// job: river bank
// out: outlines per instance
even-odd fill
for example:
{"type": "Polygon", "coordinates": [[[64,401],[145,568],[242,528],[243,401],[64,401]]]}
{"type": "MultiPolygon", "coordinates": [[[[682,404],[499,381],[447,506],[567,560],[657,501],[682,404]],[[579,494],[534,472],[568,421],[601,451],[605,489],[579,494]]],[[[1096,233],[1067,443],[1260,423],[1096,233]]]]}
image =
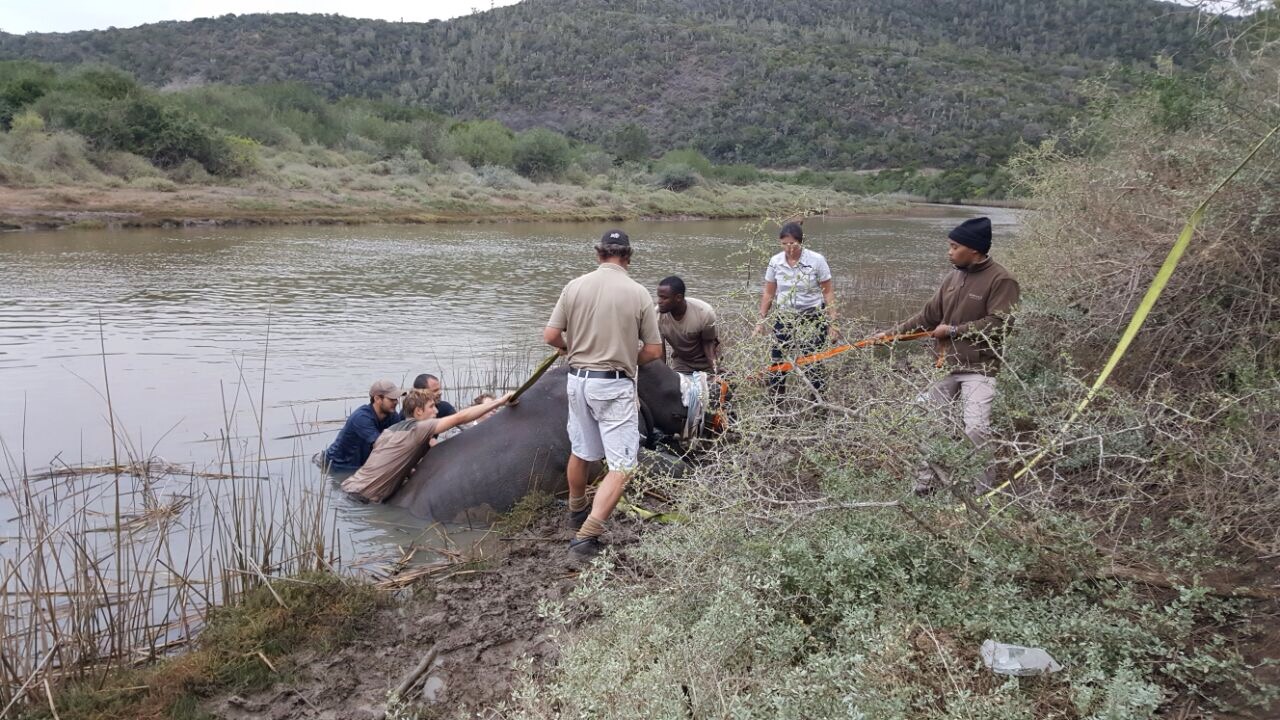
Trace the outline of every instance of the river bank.
{"type": "Polygon", "coordinates": [[[263,182],[239,185],[216,185],[157,183],[147,186],[61,185],[0,189],[0,230],[100,229],[278,225],[346,225],[551,221],[614,222],[637,219],[717,219],[756,218],[809,210],[835,215],[900,212],[910,207],[907,199],[894,196],[867,197],[771,182],[741,186],[708,184],[679,192],[632,183],[599,183],[597,187],[523,182],[511,187],[495,186],[468,172],[432,178],[430,184],[409,180],[387,187],[356,181],[354,187],[292,188],[263,182]]]}
{"type": "MultiPolygon", "coordinates": [[[[565,563],[564,546],[573,533],[564,526],[563,505],[541,496],[523,504],[496,525],[487,541],[446,562],[400,566],[377,582],[318,572],[271,578],[241,599],[212,613],[199,640],[144,667],[122,666],[80,681],[57,683],[52,695],[20,705],[16,717],[31,720],[55,717],[82,720],[128,717],[218,718],[229,720],[307,718],[366,720],[412,717],[465,717],[506,707],[522,684],[542,678],[556,664],[564,631],[589,621],[597,613],[585,604],[564,612],[548,612],[569,602],[580,585],[579,569],[565,563]]],[[[642,521],[621,515],[612,525],[612,561],[623,564],[644,530],[642,521]]]]}

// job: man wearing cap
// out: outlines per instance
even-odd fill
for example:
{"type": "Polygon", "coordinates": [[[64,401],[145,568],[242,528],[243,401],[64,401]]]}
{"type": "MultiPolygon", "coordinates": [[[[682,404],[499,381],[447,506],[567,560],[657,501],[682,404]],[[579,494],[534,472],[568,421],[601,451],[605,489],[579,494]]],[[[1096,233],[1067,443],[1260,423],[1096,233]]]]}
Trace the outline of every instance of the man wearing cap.
{"type": "Polygon", "coordinates": [[[396,409],[403,392],[390,380],[379,380],[372,384],[369,392],[370,402],[358,408],[350,415],[334,441],[326,450],[323,457],[324,465],[329,469],[341,472],[353,472],[359,469],[369,457],[374,443],[384,429],[404,419],[396,409]]]}
{"type": "MultiPolygon", "coordinates": [[[[933,297],[920,312],[881,336],[923,330],[930,332],[950,373],[932,385],[922,397],[933,407],[941,407],[958,399],[963,403],[964,434],[980,449],[990,437],[990,415],[996,387],[996,376],[1001,364],[1001,346],[1010,322],[1010,313],[1019,301],[1020,289],[1017,280],[1001,265],[989,257],[992,235],[990,218],[980,217],[967,220],[949,232],[948,258],[954,267],[933,297]]],[[[923,466],[919,471],[914,491],[925,495],[933,489],[936,478],[932,470],[923,466]]],[[[989,488],[995,480],[995,467],[991,464],[984,474],[984,482],[989,488]]]]}
{"type": "Polygon", "coordinates": [[[716,314],[709,304],[699,299],[686,297],[686,285],[679,276],[670,276],[661,280],[657,288],[657,306],[659,331],[664,345],[670,349],[669,367],[679,373],[707,372],[715,369],[717,362],[718,339],[716,325],[716,314]]]}
{"type": "Polygon", "coordinates": [[[544,341],[565,353],[570,369],[567,379],[569,417],[567,427],[571,443],[571,453],[566,471],[569,491],[569,525],[578,530],[568,549],[574,560],[589,559],[600,552],[605,523],[618,502],[626,482],[636,468],[640,438],[635,380],[639,365],[663,357],[655,307],[646,289],[627,275],[632,252],[628,236],[618,229],[605,233],[596,249],[598,268],[569,282],[564,288],[543,333],[544,341]],[[608,471],[589,505],[586,494],[590,462],[605,459],[608,471]]]}

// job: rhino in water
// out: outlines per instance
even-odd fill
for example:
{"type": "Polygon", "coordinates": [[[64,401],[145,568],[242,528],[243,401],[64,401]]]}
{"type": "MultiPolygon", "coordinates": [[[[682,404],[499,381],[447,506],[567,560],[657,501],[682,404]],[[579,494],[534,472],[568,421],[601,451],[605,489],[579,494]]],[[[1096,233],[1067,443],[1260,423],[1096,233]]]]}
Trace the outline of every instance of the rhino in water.
{"type": "MultiPolygon", "coordinates": [[[[548,372],[520,397],[518,404],[501,410],[491,418],[432,448],[423,458],[387,503],[408,509],[415,516],[445,522],[479,520],[510,510],[523,496],[534,491],[553,493],[565,488],[565,471],[571,448],[567,430],[568,411],[566,391],[567,367],[561,366],[548,372]]],[[[641,413],[641,437],[656,429],[673,436],[683,431],[686,417],[678,374],[659,361],[640,366],[637,379],[641,413]]]]}

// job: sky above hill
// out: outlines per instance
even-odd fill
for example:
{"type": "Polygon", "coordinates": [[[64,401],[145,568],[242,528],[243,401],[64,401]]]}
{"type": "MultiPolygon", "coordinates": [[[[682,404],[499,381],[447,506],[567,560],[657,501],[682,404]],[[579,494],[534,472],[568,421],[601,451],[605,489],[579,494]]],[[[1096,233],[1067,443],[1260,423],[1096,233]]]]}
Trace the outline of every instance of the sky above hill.
{"type": "Polygon", "coordinates": [[[0,1],[0,31],[11,33],[42,32],[63,32],[113,27],[124,28],[167,20],[184,20],[228,14],[273,13],[334,13],[350,17],[412,22],[423,22],[433,19],[444,19],[513,4],[518,0],[332,0],[125,0],[116,4],[97,0],[46,0],[42,2],[0,1]]]}

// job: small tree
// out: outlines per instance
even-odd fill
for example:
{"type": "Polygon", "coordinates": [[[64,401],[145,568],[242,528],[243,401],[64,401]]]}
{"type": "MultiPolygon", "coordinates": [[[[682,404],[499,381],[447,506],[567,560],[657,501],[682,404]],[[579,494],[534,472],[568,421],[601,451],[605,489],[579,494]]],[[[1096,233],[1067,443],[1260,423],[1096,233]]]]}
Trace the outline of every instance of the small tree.
{"type": "Polygon", "coordinates": [[[540,128],[520,134],[516,140],[514,151],[514,168],[522,175],[531,179],[538,180],[554,178],[564,171],[570,162],[571,150],[568,139],[556,132],[540,128]]]}
{"type": "Polygon", "coordinates": [[[634,123],[629,123],[618,128],[611,136],[606,146],[616,157],[618,162],[640,162],[648,159],[652,150],[650,138],[644,128],[634,123]]]}
{"type": "Polygon", "coordinates": [[[480,167],[486,165],[512,166],[514,147],[514,138],[512,132],[499,122],[488,120],[459,123],[451,128],[447,136],[445,145],[448,154],[462,159],[474,167],[480,167]]]}
{"type": "Polygon", "coordinates": [[[667,151],[657,162],[657,168],[683,165],[691,168],[699,174],[705,177],[711,174],[713,170],[713,166],[710,160],[697,150],[687,148],[667,151]]]}

